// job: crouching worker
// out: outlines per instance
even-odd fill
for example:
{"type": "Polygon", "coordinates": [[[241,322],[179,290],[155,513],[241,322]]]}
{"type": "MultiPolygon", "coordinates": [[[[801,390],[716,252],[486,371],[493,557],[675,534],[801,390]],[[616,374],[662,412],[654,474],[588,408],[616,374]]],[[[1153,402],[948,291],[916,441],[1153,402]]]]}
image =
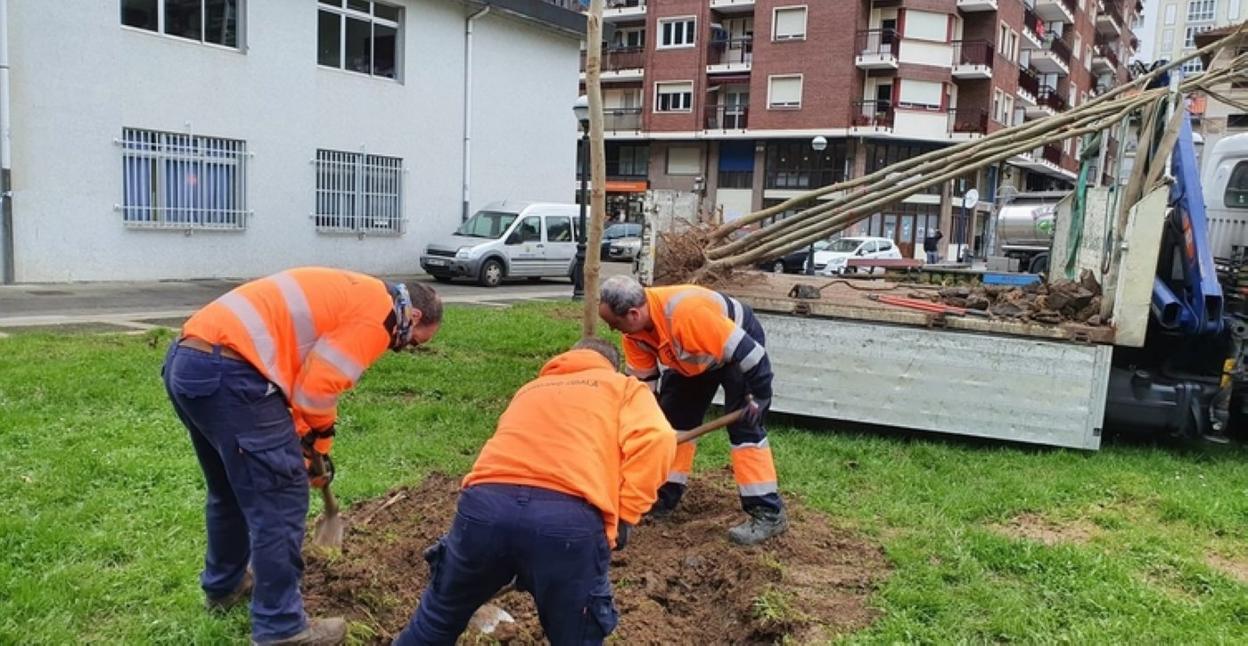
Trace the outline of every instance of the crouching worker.
{"type": "Polygon", "coordinates": [[[630,531],[654,501],[673,464],[676,449],[675,434],[646,385],[618,372],[619,356],[614,346],[599,339],[584,339],[571,350],[552,359],[541,369],[539,377],[520,388],[499,420],[495,435],[485,444],[460,493],[457,514],[449,533],[425,553],[431,568],[430,581],[410,622],[394,643],[398,645],[454,644],[475,611],[510,581],[533,596],[545,634],[552,645],[601,644],[618,621],[608,575],[610,549],[624,548],[630,531]]]}

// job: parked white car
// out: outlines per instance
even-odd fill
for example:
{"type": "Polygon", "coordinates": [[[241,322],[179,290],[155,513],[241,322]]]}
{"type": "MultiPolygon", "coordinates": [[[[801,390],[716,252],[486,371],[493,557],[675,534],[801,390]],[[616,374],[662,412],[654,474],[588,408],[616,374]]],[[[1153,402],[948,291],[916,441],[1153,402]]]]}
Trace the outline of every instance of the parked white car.
{"type": "Polygon", "coordinates": [[[815,252],[814,259],[816,273],[823,275],[839,275],[845,273],[848,268],[848,261],[852,258],[877,259],[899,259],[904,258],[895,243],[888,238],[874,237],[844,237],[832,241],[827,248],[815,252]]]}

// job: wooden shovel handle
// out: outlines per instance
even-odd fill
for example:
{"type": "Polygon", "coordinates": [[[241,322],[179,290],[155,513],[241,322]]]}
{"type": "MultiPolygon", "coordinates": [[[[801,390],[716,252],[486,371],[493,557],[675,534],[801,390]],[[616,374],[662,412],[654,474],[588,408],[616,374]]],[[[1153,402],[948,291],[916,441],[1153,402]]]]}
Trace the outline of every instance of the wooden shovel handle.
{"type": "Polygon", "coordinates": [[[712,431],[728,426],[740,419],[744,413],[744,409],[739,409],[708,422],[690,430],[677,432],[677,443],[681,444],[689,442],[712,431]]]}
{"type": "MultiPolygon", "coordinates": [[[[321,490],[324,506],[324,512],[326,516],[333,516],[337,515],[339,508],[335,497],[330,489],[329,484],[326,484],[321,490]]],[[[314,467],[318,473],[323,473],[325,470],[324,460],[321,454],[313,449],[312,454],[312,461],[314,467]]]]}

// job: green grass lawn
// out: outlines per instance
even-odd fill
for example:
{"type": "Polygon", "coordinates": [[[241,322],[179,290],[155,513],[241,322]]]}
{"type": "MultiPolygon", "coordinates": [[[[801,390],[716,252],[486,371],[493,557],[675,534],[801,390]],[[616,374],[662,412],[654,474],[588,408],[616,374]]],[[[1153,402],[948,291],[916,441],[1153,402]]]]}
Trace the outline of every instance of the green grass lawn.
{"type": "MultiPolygon", "coordinates": [[[[872,600],[882,613],[878,623],[848,639],[859,642],[1231,643],[1248,636],[1248,587],[1233,576],[1234,565],[1248,565],[1248,450],[1210,452],[1115,442],[1096,454],[945,440],[781,428],[773,429],[773,445],[785,490],[880,542],[897,569],[872,600]],[[1024,537],[1020,523],[1055,538],[1046,542],[1024,537]]],[[[197,579],[202,553],[202,481],[187,439],[168,405],[158,375],[168,338],[125,336],[61,336],[39,333],[0,340],[0,643],[213,643],[246,639],[246,612],[234,612],[221,620],[204,614],[197,579]]],[[[383,358],[344,401],[335,452],[340,478],[334,485],[345,502],[376,496],[395,485],[416,483],[431,471],[464,472],[512,393],[549,357],[577,338],[576,308],[564,305],[528,305],[506,310],[451,307],[442,334],[427,352],[383,358]]],[[[723,434],[704,440],[698,461],[704,468],[728,461],[723,434]]]]}

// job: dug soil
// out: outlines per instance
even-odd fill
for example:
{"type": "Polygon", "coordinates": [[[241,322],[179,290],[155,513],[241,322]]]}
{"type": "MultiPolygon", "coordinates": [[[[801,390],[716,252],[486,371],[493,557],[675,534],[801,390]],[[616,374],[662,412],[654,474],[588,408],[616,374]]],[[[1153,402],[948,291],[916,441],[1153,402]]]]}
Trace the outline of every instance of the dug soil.
{"type": "MultiPolygon", "coordinates": [[[[888,574],[890,568],[880,548],[790,498],[788,502],[791,527],[786,534],[760,546],[746,548],[729,544],[725,530],[743,518],[729,472],[698,474],[677,512],[669,519],[637,527],[626,550],[614,553],[610,572],[621,620],[612,640],[628,644],[744,644],[821,642],[866,627],[876,615],[867,598],[888,574]]],[[[354,505],[345,515],[349,525],[341,555],[327,556],[309,548],[304,582],[307,611],[314,616],[343,615],[353,623],[352,633],[374,643],[389,643],[408,620],[425,585],[429,570],[421,553],[449,527],[455,508],[459,480],[435,473],[418,487],[396,490],[375,500],[354,505]]],[[[460,643],[543,644],[541,627],[529,595],[511,590],[492,601],[516,619],[489,637],[469,631],[460,643]]]]}

